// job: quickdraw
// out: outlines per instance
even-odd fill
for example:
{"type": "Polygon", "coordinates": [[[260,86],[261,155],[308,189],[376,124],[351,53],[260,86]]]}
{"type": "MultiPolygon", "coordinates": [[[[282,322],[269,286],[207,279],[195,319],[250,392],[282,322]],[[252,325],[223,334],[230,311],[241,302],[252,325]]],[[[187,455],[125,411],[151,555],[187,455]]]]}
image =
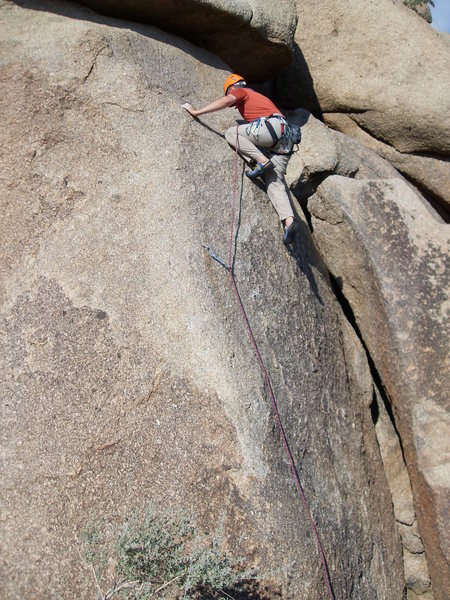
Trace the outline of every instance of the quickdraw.
{"type": "Polygon", "coordinates": [[[225,262],[220,259],[215,253],[210,246],[204,243],[202,245],[211,257],[213,259],[216,261],[228,271],[230,271],[231,267],[230,266],[225,264],[225,262]]]}

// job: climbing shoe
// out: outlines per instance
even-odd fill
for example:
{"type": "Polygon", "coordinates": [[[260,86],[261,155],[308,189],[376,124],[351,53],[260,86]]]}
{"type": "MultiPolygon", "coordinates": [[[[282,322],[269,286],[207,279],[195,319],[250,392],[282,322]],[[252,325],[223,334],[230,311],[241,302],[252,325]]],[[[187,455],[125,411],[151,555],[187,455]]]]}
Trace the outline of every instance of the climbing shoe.
{"type": "Polygon", "coordinates": [[[283,242],[287,245],[292,244],[294,240],[295,236],[296,236],[300,229],[300,226],[298,222],[294,220],[292,224],[287,228],[285,229],[283,238],[283,242]]]}
{"type": "Polygon", "coordinates": [[[261,164],[263,163],[257,162],[255,167],[251,170],[246,172],[247,177],[252,180],[258,178],[256,177],[262,176],[266,173],[274,169],[275,168],[273,163],[269,160],[265,165],[261,164]]]}

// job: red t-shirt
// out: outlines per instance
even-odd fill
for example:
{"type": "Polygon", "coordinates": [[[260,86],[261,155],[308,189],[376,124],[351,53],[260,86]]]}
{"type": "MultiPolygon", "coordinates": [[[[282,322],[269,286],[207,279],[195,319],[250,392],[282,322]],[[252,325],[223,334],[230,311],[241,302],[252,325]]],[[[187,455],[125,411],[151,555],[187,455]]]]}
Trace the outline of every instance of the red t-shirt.
{"type": "Polygon", "coordinates": [[[237,88],[228,92],[236,97],[236,101],[235,108],[237,108],[244,119],[248,122],[255,120],[261,117],[271,116],[273,114],[282,114],[280,110],[265,96],[249,88],[237,88]]]}

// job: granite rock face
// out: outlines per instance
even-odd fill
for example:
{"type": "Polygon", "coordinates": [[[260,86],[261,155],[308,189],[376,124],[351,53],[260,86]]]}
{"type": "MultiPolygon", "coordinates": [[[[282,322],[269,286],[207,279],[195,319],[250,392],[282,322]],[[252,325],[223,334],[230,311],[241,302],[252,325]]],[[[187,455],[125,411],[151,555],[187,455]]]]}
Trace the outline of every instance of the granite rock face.
{"type": "MultiPolygon", "coordinates": [[[[94,580],[79,558],[79,533],[94,512],[116,522],[135,507],[189,508],[202,531],[213,531],[220,515],[226,515],[224,547],[258,569],[259,579],[273,597],[318,600],[327,596],[317,547],[291,477],[261,373],[246,332],[226,271],[204,253],[201,242],[208,242],[223,259],[227,256],[234,158],[221,134],[234,118],[233,111],[212,114],[201,123],[190,118],[179,106],[189,99],[194,105],[216,96],[227,69],[217,57],[174,36],[148,26],[92,16],[91,11],[59,2],[0,2],[1,170],[3,224],[1,251],[2,308],[0,315],[2,415],[1,591],[6,598],[91,598],[96,592],[94,580]]],[[[350,336],[303,219],[301,239],[290,254],[282,245],[280,225],[266,195],[239,172],[240,191],[235,262],[236,282],[278,398],[280,413],[311,509],[323,542],[336,597],[400,599],[403,591],[402,558],[388,488],[370,418],[371,385],[364,353],[350,336]]]]}
{"type": "Polygon", "coordinates": [[[308,202],[314,236],[319,248],[353,312],[355,320],[381,379],[392,406],[411,481],[420,534],[424,545],[436,597],[444,600],[449,587],[447,518],[449,507],[448,380],[449,330],[448,309],[449,239],[447,226],[436,221],[413,191],[400,179],[388,180],[356,181],[336,175],[325,179],[308,202]]]}
{"type": "Polygon", "coordinates": [[[275,3],[268,3],[261,0],[167,0],[163,2],[157,0],[81,0],[79,2],[103,14],[158,26],[167,31],[177,33],[199,45],[209,49],[222,58],[232,69],[250,80],[263,80],[273,76],[289,64],[292,57],[293,41],[297,20],[295,0],[280,0],[275,3]]]}

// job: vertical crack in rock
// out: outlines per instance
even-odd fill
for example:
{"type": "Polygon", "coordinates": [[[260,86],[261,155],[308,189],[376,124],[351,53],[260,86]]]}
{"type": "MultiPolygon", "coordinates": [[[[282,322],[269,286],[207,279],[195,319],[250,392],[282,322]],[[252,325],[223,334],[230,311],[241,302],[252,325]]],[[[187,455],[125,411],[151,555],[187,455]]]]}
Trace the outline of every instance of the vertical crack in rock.
{"type": "Polygon", "coordinates": [[[108,48],[108,46],[106,45],[99,49],[94,58],[88,72],[84,78],[83,79],[83,83],[86,83],[89,78],[93,72],[96,65],[97,65],[97,61],[102,52],[108,48]]]}
{"type": "MultiPolygon", "coordinates": [[[[351,306],[343,294],[333,275],[329,272],[332,288],[346,318],[355,333],[365,352],[373,381],[373,397],[370,406],[373,424],[377,433],[377,438],[391,494],[398,529],[402,540],[405,582],[407,589],[412,591],[416,594],[421,594],[431,590],[431,584],[423,547],[417,527],[410,483],[406,465],[402,441],[398,431],[391,405],[384,389],[380,375],[368,350],[355,319],[351,306]],[[421,558],[411,556],[421,554],[421,558]]],[[[373,554],[371,563],[378,565],[378,561],[373,554]]],[[[305,212],[309,223],[311,218],[306,207],[305,212]]]]}

